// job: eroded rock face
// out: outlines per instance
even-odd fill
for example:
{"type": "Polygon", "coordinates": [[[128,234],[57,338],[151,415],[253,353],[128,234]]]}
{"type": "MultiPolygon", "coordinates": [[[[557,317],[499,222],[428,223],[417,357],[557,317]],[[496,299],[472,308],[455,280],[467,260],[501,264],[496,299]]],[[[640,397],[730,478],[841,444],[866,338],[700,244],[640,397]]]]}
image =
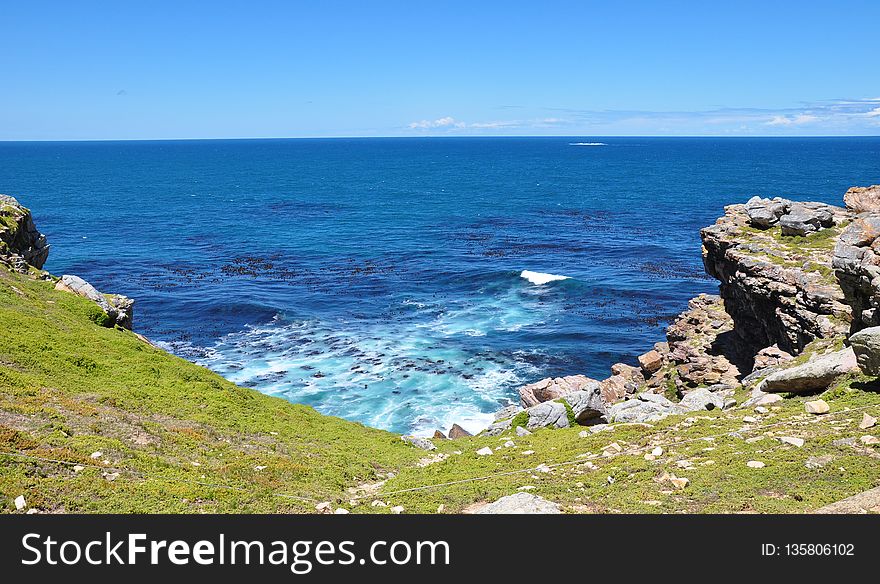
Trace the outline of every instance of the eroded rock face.
{"type": "Polygon", "coordinates": [[[852,213],[844,209],[820,204],[800,204],[805,212],[814,213],[820,226],[831,225],[818,233],[808,234],[807,241],[793,241],[783,234],[780,225],[759,232],[749,226],[750,221],[743,205],[730,205],[725,210],[725,215],[713,225],[702,230],[704,264],[708,273],[720,281],[720,295],[734,323],[733,331],[742,350],[753,355],[762,348],[775,344],[784,351],[797,355],[811,340],[841,335],[848,331],[851,311],[831,268],[832,251],[844,224],[853,218],[852,213]]]}
{"type": "Polygon", "coordinates": [[[844,202],[847,208],[857,213],[876,212],[880,212],[880,185],[872,185],[868,187],[851,187],[844,195],[844,202]]]}
{"type": "Polygon", "coordinates": [[[42,268],[48,256],[50,247],[44,235],[39,232],[34,225],[30,211],[19,203],[15,198],[5,195],[0,195],[0,261],[15,270],[26,274],[29,266],[38,269],[42,268]]]}
{"type": "Polygon", "coordinates": [[[880,258],[880,214],[867,214],[858,216],[842,233],[835,244],[832,265],[846,301],[852,308],[852,331],[880,325],[880,258]]]}
{"type": "Polygon", "coordinates": [[[880,326],[876,327],[870,327],[857,332],[850,337],[849,341],[854,352],[860,369],[864,374],[875,376],[880,376],[880,326]]]}
{"type": "Polygon", "coordinates": [[[556,399],[574,391],[583,390],[591,390],[599,387],[599,382],[583,375],[575,375],[566,377],[552,378],[546,378],[535,383],[526,385],[518,389],[522,406],[528,408],[544,402],[556,399]]]}

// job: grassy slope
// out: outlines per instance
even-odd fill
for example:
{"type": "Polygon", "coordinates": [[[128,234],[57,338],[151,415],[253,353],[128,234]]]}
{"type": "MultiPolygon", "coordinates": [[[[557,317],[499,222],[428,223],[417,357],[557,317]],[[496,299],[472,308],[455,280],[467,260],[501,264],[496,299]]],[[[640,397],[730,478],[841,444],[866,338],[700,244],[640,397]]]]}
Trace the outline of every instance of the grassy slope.
{"type": "Polygon", "coordinates": [[[671,417],[650,427],[621,426],[581,438],[581,428],[539,431],[528,437],[473,438],[437,443],[446,460],[421,467],[415,463],[427,454],[404,444],[394,435],[318,414],[313,410],[235,386],[212,373],[145,344],[130,332],[97,326],[97,308],[81,298],[53,290],[51,284],[0,271],[0,450],[87,465],[78,473],[71,466],[0,455],[0,509],[14,511],[13,498],[24,493],[29,506],[46,511],[91,512],[297,512],[313,510],[316,501],[330,500],[360,512],[387,512],[390,506],[403,505],[408,512],[460,511],[476,503],[512,493],[524,486],[574,512],[785,512],[809,510],[880,484],[880,453],[870,447],[834,446],[835,439],[880,433],[856,428],[862,414],[846,410],[870,406],[870,414],[880,416],[880,395],[874,385],[852,378],[825,394],[833,415],[818,417],[803,413],[803,398],[791,398],[764,415],[742,410],[671,417]],[[399,490],[570,461],[579,462],[542,472],[530,471],[441,488],[392,494],[399,490]],[[348,488],[384,479],[391,470],[395,475],[353,506],[348,488]],[[664,455],[653,461],[644,460],[644,450],[626,455],[628,449],[664,443],[664,455]],[[682,491],[658,479],[665,471],[691,480],[682,491]],[[778,434],[806,438],[803,449],[779,443],[778,434]],[[805,460],[818,456],[832,457],[822,468],[807,469],[805,460]],[[601,452],[615,441],[624,452],[607,458],[601,452]],[[475,450],[487,445],[500,448],[492,456],[478,457],[475,450]],[[275,492],[305,496],[313,502],[275,496],[275,492]],[[760,459],[767,467],[751,470],[745,462],[760,459]],[[744,423],[745,415],[760,417],[759,424],[744,423]],[[753,430],[747,428],[783,422],[783,426],[753,430]],[[683,459],[694,463],[689,471],[678,466],[683,459]],[[121,471],[113,482],[101,475],[121,471]],[[104,454],[94,461],[89,455],[97,450],[104,454]],[[389,507],[369,505],[376,498],[389,507]]]}
{"type": "Polygon", "coordinates": [[[104,469],[90,467],[76,474],[70,466],[0,456],[0,503],[5,511],[13,509],[12,498],[24,493],[30,507],[71,512],[220,512],[297,511],[313,509],[314,504],[268,494],[276,491],[321,500],[339,495],[347,486],[376,477],[377,469],[393,468],[417,458],[417,453],[392,434],[318,414],[314,410],[239,387],[202,368],[154,348],[127,331],[103,328],[93,323],[100,311],[91,303],[74,295],[54,291],[51,284],[0,271],[0,450],[74,462],[131,470],[112,482],[102,476],[104,469]],[[245,491],[205,486],[196,482],[229,485],[245,491]],[[95,461],[89,456],[97,450],[104,454],[95,461]]]}

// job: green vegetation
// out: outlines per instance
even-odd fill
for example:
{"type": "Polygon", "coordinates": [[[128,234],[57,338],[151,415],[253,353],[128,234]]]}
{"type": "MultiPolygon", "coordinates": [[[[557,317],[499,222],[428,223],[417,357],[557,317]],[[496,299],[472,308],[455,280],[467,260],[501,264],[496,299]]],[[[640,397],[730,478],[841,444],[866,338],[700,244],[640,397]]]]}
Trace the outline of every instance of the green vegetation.
{"type": "Polygon", "coordinates": [[[0,469],[0,510],[14,512],[13,498],[24,494],[28,507],[49,512],[311,512],[321,500],[359,512],[384,512],[398,504],[411,512],[459,512],[523,488],[561,504],[569,512],[804,512],[875,486],[880,478],[880,452],[857,441],[864,434],[878,435],[878,429],[858,430],[863,408],[878,417],[880,392],[869,380],[850,376],[824,395],[833,412],[823,417],[804,414],[803,397],[788,399],[760,415],[751,410],[715,411],[672,417],[648,426],[619,424],[595,433],[582,427],[539,431],[521,438],[513,430],[526,422],[521,414],[501,436],[436,441],[438,450],[430,454],[403,443],[398,436],[316,413],[312,409],[235,386],[209,371],[150,346],[128,330],[97,326],[98,307],[85,299],[54,290],[51,283],[0,270],[0,469]],[[801,449],[777,441],[778,436],[796,436],[807,441],[801,449]],[[689,486],[676,490],[663,474],[689,478],[689,486]],[[664,452],[653,461],[643,456],[659,444],[664,452]],[[469,481],[415,491],[407,489],[465,480],[469,481]],[[747,468],[748,460],[765,462],[765,469],[747,468]],[[485,445],[495,449],[491,456],[475,455],[485,445]],[[841,438],[855,438],[854,445],[834,443],[841,438]],[[745,422],[744,416],[757,416],[758,423],[745,422]]]}

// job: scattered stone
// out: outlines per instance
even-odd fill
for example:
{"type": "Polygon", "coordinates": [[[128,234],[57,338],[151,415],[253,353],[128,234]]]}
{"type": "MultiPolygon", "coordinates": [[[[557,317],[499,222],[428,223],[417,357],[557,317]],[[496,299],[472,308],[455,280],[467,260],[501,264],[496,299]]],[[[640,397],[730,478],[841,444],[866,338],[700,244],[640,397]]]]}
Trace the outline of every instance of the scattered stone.
{"type": "Polygon", "coordinates": [[[579,432],[578,435],[580,438],[586,438],[590,436],[591,434],[592,433],[586,430],[583,430],[579,432]]]}
{"type": "Polygon", "coordinates": [[[73,467],[73,471],[76,473],[78,473],[84,470],[86,467],[82,465],[76,465],[73,467]]]}
{"type": "Polygon", "coordinates": [[[97,452],[93,452],[90,456],[90,458],[95,459],[97,459],[104,455],[103,454],[101,451],[95,451],[97,452]]]}
{"type": "Polygon", "coordinates": [[[774,393],[766,393],[757,389],[752,392],[752,397],[744,402],[741,407],[745,408],[760,407],[767,406],[782,401],[784,399],[781,395],[774,393]]]}
{"type": "Polygon", "coordinates": [[[766,466],[764,462],[752,460],[747,462],[746,465],[751,468],[758,469],[763,468],[766,466]]]}
{"type": "Polygon", "coordinates": [[[859,426],[860,429],[868,429],[875,426],[877,422],[876,418],[866,413],[865,412],[859,426]]]}
{"type": "Polygon", "coordinates": [[[437,509],[437,513],[443,513],[445,510],[445,504],[440,504],[437,509]]]}
{"type": "Polygon", "coordinates": [[[541,464],[534,468],[534,471],[542,473],[547,474],[552,472],[552,468],[545,464],[541,464]]]}
{"type": "Polygon", "coordinates": [[[343,508],[337,508],[334,512],[334,514],[341,515],[350,513],[347,509],[343,508]]]}
{"type": "Polygon", "coordinates": [[[870,435],[865,435],[860,438],[861,442],[866,445],[871,445],[880,444],[880,438],[870,435]]]}
{"type": "Polygon", "coordinates": [[[473,435],[458,424],[453,424],[448,434],[449,439],[457,439],[465,437],[469,437],[473,435]]]}
{"type": "Polygon", "coordinates": [[[436,447],[431,441],[426,438],[421,437],[404,435],[400,437],[403,441],[417,448],[428,451],[432,451],[436,449],[436,447]]]}
{"type": "Polygon", "coordinates": [[[268,467],[265,465],[257,465],[253,467],[255,471],[259,471],[258,472],[266,469],[268,467]]]}
{"type": "Polygon", "coordinates": [[[672,476],[669,481],[675,488],[679,489],[683,489],[687,487],[690,482],[688,478],[672,476]]]}
{"type": "Polygon", "coordinates": [[[523,409],[517,405],[510,405],[494,413],[494,419],[496,422],[499,421],[512,418],[518,414],[523,409]]]}
{"type": "Polygon", "coordinates": [[[852,347],[846,348],[829,354],[818,356],[803,364],[781,370],[768,376],[760,385],[760,389],[765,392],[776,393],[784,392],[791,393],[807,393],[826,389],[840,376],[858,369],[858,364],[852,347]]]}
{"type": "Polygon", "coordinates": [[[757,423],[760,421],[758,419],[752,416],[744,416],[742,420],[746,423],[755,424],[753,423],[757,423]]]}
{"type": "Polygon", "coordinates": [[[501,434],[510,428],[512,424],[512,419],[506,419],[492,424],[481,434],[491,437],[496,436],[501,434]]]}
{"type": "Polygon", "coordinates": [[[535,451],[531,450],[521,451],[522,456],[523,455],[531,455],[535,453],[535,451]]]}
{"type": "Polygon", "coordinates": [[[818,415],[829,413],[830,409],[829,405],[823,400],[819,399],[820,400],[810,401],[805,403],[805,412],[818,415]]]}
{"type": "Polygon", "coordinates": [[[756,412],[763,415],[769,413],[769,411],[766,407],[760,406],[758,406],[754,408],[756,412]]]}
{"type": "Polygon", "coordinates": [[[760,371],[772,367],[779,366],[795,358],[789,353],[780,349],[776,343],[759,351],[754,358],[753,372],[760,371]]]}
{"type": "Polygon", "coordinates": [[[491,455],[493,454],[493,450],[488,447],[484,447],[476,451],[477,456],[486,456],[491,455]]]}
{"type": "Polygon", "coordinates": [[[405,510],[406,509],[402,506],[395,506],[390,508],[391,513],[396,514],[402,514],[405,510]]]}
{"type": "Polygon", "coordinates": [[[476,514],[560,514],[561,512],[559,505],[536,495],[525,492],[520,492],[515,494],[503,497],[473,512],[476,514]]]}
{"type": "Polygon", "coordinates": [[[830,455],[824,455],[820,456],[812,456],[808,458],[805,462],[806,468],[811,469],[816,469],[821,468],[832,462],[834,459],[834,457],[830,455]]]}
{"type": "Polygon", "coordinates": [[[520,426],[518,426],[515,430],[515,434],[518,436],[522,437],[532,435],[532,432],[531,432],[525,428],[520,426]]]}
{"type": "Polygon", "coordinates": [[[14,504],[16,508],[16,510],[21,510],[23,509],[27,506],[25,498],[23,495],[20,495],[14,499],[14,504]]]}
{"type": "Polygon", "coordinates": [[[780,442],[794,446],[798,448],[802,448],[805,442],[804,439],[796,437],[790,437],[787,436],[779,438],[780,442]]]}
{"type": "Polygon", "coordinates": [[[509,440],[505,442],[503,446],[507,448],[510,448],[515,447],[515,443],[513,441],[509,440]]]}
{"type": "Polygon", "coordinates": [[[370,503],[372,507],[387,507],[387,503],[383,501],[379,500],[374,500],[370,503]]]}

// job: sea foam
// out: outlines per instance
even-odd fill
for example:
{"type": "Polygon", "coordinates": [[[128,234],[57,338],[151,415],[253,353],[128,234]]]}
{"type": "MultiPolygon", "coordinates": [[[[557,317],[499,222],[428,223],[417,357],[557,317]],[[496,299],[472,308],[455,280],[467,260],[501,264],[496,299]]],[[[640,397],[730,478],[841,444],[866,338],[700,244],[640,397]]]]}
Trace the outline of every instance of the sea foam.
{"type": "Polygon", "coordinates": [[[598,142],[578,142],[574,143],[569,143],[569,145],[576,146],[607,146],[607,144],[606,143],[598,142]]]}
{"type": "Polygon", "coordinates": [[[523,270],[519,276],[536,285],[542,285],[554,281],[569,280],[568,276],[557,275],[523,270]]]}

